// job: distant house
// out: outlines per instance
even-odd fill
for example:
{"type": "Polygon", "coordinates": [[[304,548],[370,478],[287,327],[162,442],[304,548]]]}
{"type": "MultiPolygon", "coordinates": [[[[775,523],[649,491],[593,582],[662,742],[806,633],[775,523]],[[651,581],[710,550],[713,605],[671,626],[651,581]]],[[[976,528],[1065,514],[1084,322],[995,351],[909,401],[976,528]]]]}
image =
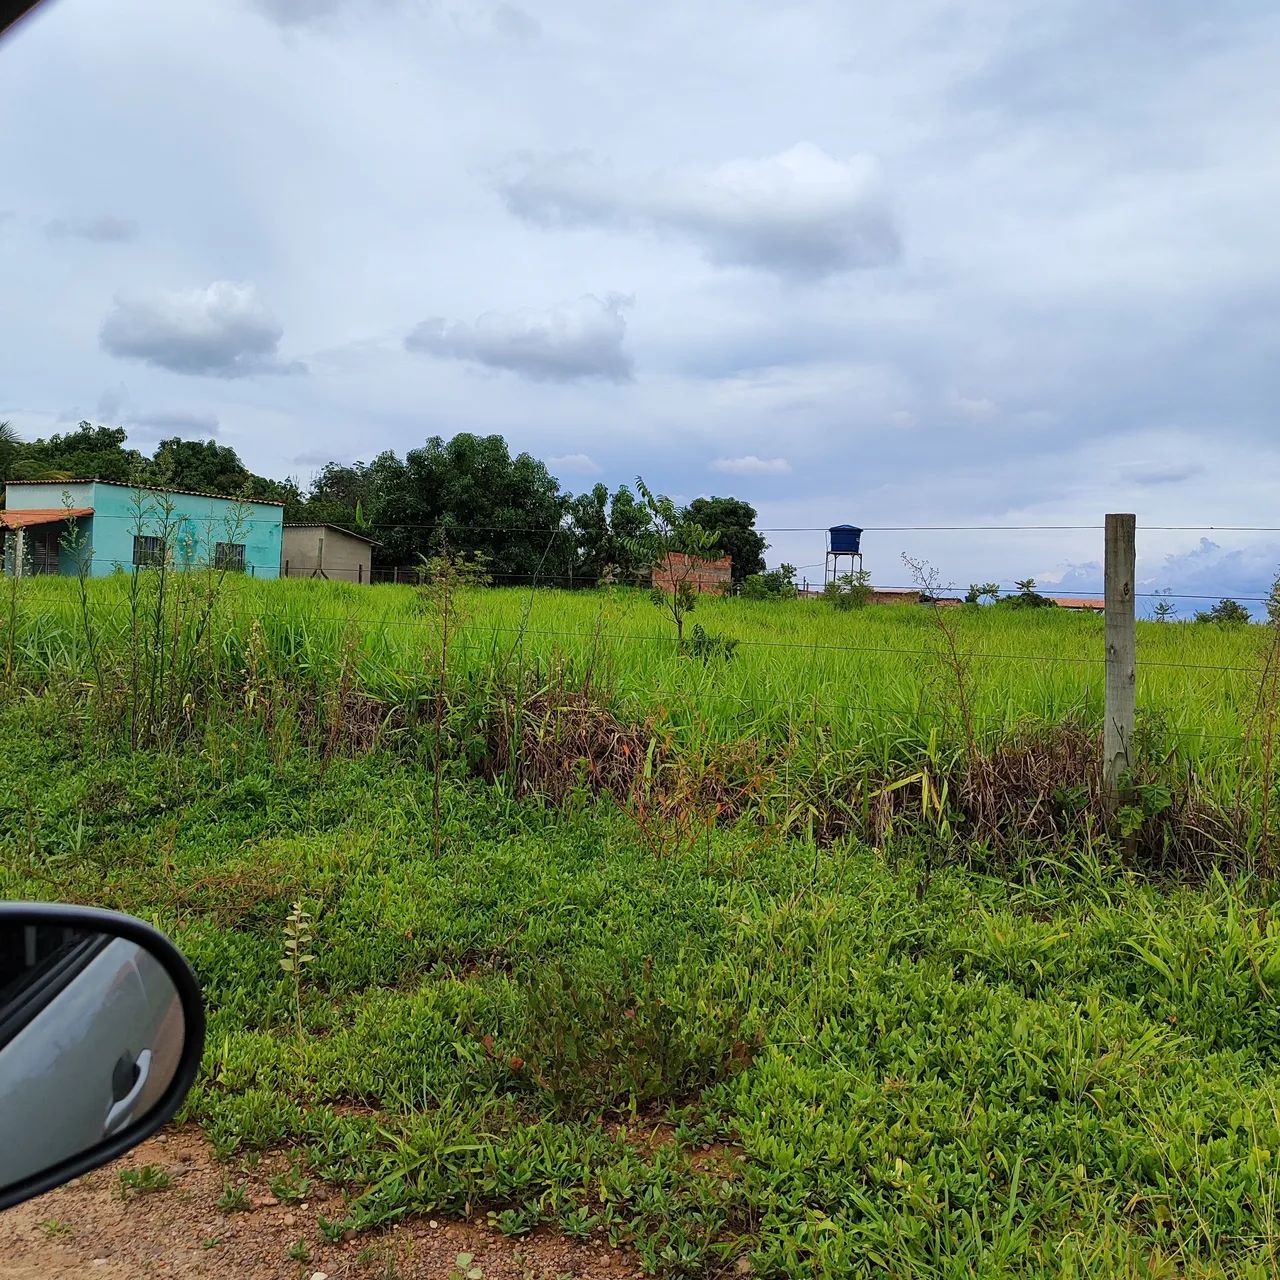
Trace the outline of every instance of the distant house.
{"type": "Polygon", "coordinates": [[[5,507],[0,516],[4,539],[4,568],[7,573],[105,576],[113,572],[162,563],[181,569],[210,565],[273,579],[279,575],[283,503],[131,485],[93,479],[63,481],[10,482],[5,485],[5,507]]]}
{"type": "Polygon", "coordinates": [[[1100,614],[1105,612],[1104,600],[1100,597],[1055,597],[1049,597],[1058,607],[1069,610],[1091,612],[1100,614]]]}
{"type": "Polygon", "coordinates": [[[732,557],[727,555],[715,560],[707,560],[675,552],[669,553],[665,562],[653,570],[652,585],[656,588],[667,591],[675,591],[677,583],[684,581],[696,593],[728,594],[732,584],[732,557]]]}
{"type": "Polygon", "coordinates": [[[331,524],[321,523],[288,523],[283,528],[280,573],[286,577],[318,577],[366,583],[371,581],[372,549],[379,544],[364,535],[331,524]]]}

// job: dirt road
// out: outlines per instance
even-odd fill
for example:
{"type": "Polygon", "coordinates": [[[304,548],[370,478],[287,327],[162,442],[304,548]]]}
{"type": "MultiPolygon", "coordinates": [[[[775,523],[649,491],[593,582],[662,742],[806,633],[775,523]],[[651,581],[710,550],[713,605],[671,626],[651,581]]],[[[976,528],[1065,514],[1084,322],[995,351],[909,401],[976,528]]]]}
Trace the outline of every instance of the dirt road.
{"type": "Polygon", "coordinates": [[[474,1224],[418,1219],[388,1231],[330,1243],[319,1234],[317,1217],[341,1218],[341,1200],[332,1190],[315,1185],[304,1200],[283,1204],[269,1190],[272,1177],[287,1171],[287,1161],[266,1157],[250,1172],[215,1162],[197,1129],[164,1132],[116,1163],[0,1215],[0,1280],[137,1280],[161,1277],[187,1280],[316,1280],[448,1280],[461,1252],[473,1255],[463,1270],[478,1266],[485,1280],[633,1280],[642,1274],[635,1257],[599,1242],[578,1243],[544,1232],[516,1241],[474,1224]],[[150,1167],[153,1190],[126,1190],[120,1174],[150,1167]],[[246,1208],[227,1212],[227,1184],[243,1186],[246,1208]]]}

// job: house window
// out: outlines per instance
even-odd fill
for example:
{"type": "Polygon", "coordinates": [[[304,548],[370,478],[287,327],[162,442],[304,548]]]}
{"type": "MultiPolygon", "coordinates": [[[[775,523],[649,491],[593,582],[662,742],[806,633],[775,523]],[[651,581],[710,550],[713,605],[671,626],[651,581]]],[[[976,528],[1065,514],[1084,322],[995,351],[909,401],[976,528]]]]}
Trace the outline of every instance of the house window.
{"type": "Polygon", "coordinates": [[[163,564],[165,556],[165,540],[162,536],[144,535],[134,535],[133,562],[135,567],[157,566],[163,564]]]}
{"type": "Polygon", "coordinates": [[[214,565],[218,569],[243,572],[245,565],[245,544],[226,542],[216,542],[215,547],[214,565]]]}

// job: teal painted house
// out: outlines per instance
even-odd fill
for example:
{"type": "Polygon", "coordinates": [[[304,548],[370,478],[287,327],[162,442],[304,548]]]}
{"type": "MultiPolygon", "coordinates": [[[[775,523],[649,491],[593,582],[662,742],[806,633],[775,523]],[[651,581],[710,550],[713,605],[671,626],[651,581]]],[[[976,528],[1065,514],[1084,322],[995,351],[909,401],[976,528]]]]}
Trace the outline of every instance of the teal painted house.
{"type": "Polygon", "coordinates": [[[77,574],[81,564],[95,577],[167,560],[177,569],[209,565],[242,571],[256,577],[277,578],[280,572],[283,504],[87,479],[51,482],[9,482],[5,487],[5,506],[0,515],[5,541],[3,562],[6,572],[77,574]]]}

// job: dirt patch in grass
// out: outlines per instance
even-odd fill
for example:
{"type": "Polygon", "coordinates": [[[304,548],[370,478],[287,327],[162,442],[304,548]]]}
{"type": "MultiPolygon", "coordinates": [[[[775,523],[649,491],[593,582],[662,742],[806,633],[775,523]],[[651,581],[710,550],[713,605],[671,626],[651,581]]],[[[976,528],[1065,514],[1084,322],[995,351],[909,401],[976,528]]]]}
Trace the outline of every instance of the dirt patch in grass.
{"type": "Polygon", "coordinates": [[[643,1274],[635,1256],[602,1243],[570,1241],[545,1230],[517,1240],[471,1223],[417,1217],[389,1229],[331,1242],[321,1232],[318,1218],[337,1219],[345,1212],[340,1193],[319,1183],[308,1188],[305,1199],[283,1203],[272,1192],[270,1180],[288,1169],[287,1158],[265,1156],[250,1169],[215,1162],[200,1130],[190,1127],[163,1132],[118,1162],[6,1212],[0,1220],[0,1280],[133,1280],[160,1275],[187,1280],[233,1277],[246,1280],[310,1280],[319,1272],[330,1280],[444,1280],[460,1253],[470,1253],[486,1280],[549,1280],[566,1275],[581,1280],[630,1280],[643,1274]],[[170,1178],[163,1190],[122,1193],[121,1171],[157,1165],[170,1178]],[[228,1185],[243,1188],[244,1209],[226,1213],[219,1206],[228,1185]]]}

